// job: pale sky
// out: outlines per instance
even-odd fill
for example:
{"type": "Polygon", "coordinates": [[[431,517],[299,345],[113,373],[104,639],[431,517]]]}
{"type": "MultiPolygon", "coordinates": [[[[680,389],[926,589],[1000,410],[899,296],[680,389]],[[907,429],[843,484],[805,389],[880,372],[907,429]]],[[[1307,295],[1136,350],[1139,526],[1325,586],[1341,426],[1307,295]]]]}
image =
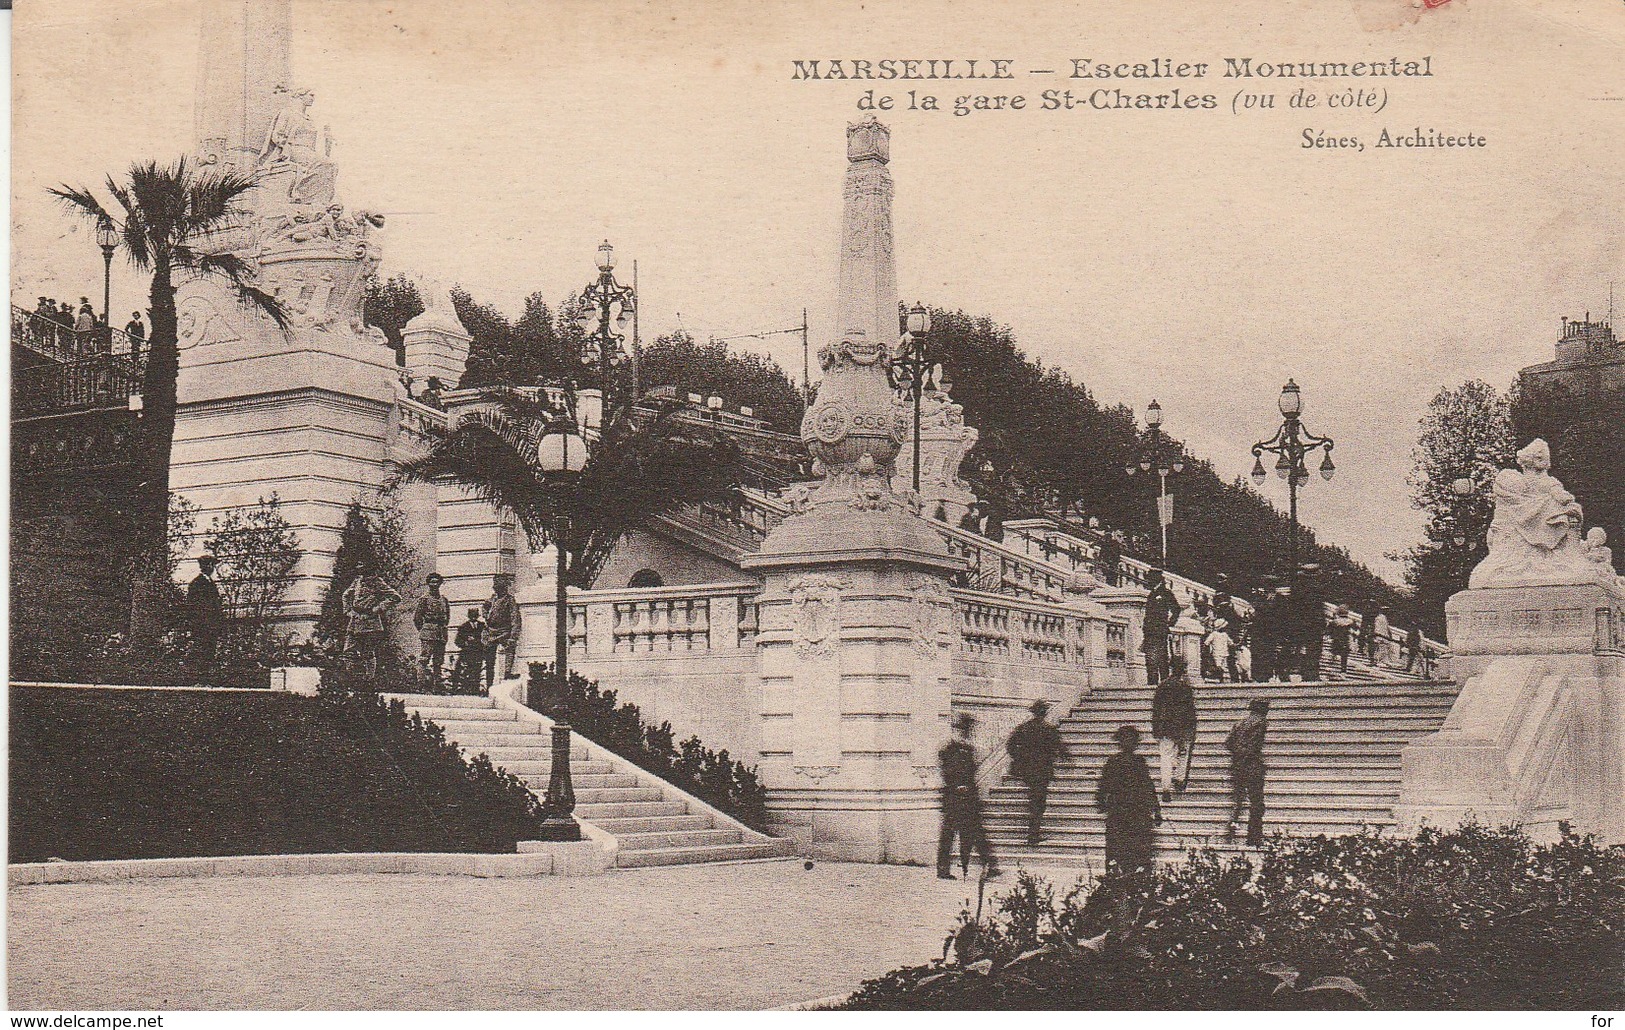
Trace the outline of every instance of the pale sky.
{"type": "MultiPolygon", "coordinates": [[[[1250,444],[1276,428],[1275,396],[1288,375],[1303,387],[1309,428],[1336,437],[1339,476],[1330,486],[1315,478],[1301,499],[1304,521],[1393,579],[1383,553],[1413,544],[1421,527],[1404,483],[1418,419],[1435,390],[1478,376],[1503,389],[1523,366],[1550,359],[1561,318],[1605,313],[1612,279],[1625,299],[1625,235],[1619,131],[1625,119],[1625,9],[1616,4],[1456,1],[1403,22],[1403,0],[1075,3],[696,3],[295,0],[295,83],[315,89],[314,119],[332,124],[343,201],[388,213],[383,270],[456,283],[510,311],[533,289],[555,302],[588,281],[600,238],[639,263],[646,337],[683,325],[701,337],[792,325],[809,308],[815,349],[830,333],[846,126],[867,87],[907,102],[907,92],[1025,94],[1029,109],[966,115],[891,109],[897,266],[903,296],[1008,322],[1028,353],[1069,371],[1105,403],[1161,401],[1168,428],[1232,477],[1251,468],[1250,444]],[[1002,82],[792,82],[793,59],[1011,58],[1018,77],[1002,82]],[[1382,61],[1432,56],[1432,79],[1242,80],[1220,77],[1224,61],[1382,61]],[[1039,111],[1041,90],[1214,93],[1217,111],[1039,111]],[[1133,63],[1163,57],[1212,65],[1205,79],[1069,81],[1072,58],[1133,63]],[[1387,88],[1384,111],[1290,109],[1286,100],[1299,85],[1318,93],[1387,88]],[[1483,149],[1377,150],[1382,128],[1485,136],[1483,149]],[[1364,139],[1365,151],[1301,148],[1304,128],[1364,139]],[[1231,114],[1231,97],[1240,89],[1277,95],[1274,109],[1231,114]]],[[[201,5],[183,0],[18,0],[14,26],[13,299],[100,293],[100,254],[43,196],[57,182],[92,183],[140,158],[169,159],[190,148],[201,5]]],[[[144,302],[144,283],[115,265],[115,322],[144,302]]],[[[760,347],[797,372],[800,347],[788,335],[760,347]]]]}

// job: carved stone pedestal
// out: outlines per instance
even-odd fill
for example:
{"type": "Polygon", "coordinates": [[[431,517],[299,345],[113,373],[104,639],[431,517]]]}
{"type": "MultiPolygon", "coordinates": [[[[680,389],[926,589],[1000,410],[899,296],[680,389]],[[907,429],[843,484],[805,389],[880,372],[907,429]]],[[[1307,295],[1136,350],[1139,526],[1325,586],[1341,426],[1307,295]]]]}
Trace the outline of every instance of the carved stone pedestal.
{"type": "Polygon", "coordinates": [[[775,819],[807,852],[848,860],[883,862],[932,862],[939,814],[937,750],[948,738],[953,609],[944,574],[956,564],[918,518],[899,511],[851,512],[831,527],[827,510],[794,517],[746,564],[764,574],[758,642],[761,673],[761,772],[770,791],[775,819]],[[840,549],[789,549],[815,527],[824,539],[851,545],[840,549]]]}
{"type": "Polygon", "coordinates": [[[1617,843],[1625,837],[1625,593],[1596,584],[1490,587],[1459,592],[1447,603],[1453,674],[1465,684],[1442,730],[1405,748],[1397,819],[1403,832],[1413,832],[1421,825],[1452,826],[1472,817],[1485,824],[1521,823],[1536,838],[1554,838],[1560,821],[1617,843]]]}

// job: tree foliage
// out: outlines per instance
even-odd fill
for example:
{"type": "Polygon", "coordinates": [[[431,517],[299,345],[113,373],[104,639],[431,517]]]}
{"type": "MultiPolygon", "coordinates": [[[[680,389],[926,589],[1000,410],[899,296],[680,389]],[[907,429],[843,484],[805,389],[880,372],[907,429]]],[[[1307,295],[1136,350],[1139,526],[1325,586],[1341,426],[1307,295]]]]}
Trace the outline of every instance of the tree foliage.
{"type": "Polygon", "coordinates": [[[669,385],[675,388],[680,398],[690,393],[722,397],[729,407],[748,406],[773,429],[786,434],[798,434],[804,409],[802,396],[783,369],[771,359],[754,353],[731,351],[726,343],[717,341],[699,342],[682,329],[658,337],[653,344],[644,349],[641,356],[641,377],[643,390],[669,385]]]}
{"type": "Polygon", "coordinates": [[[294,573],[302,554],[298,536],[282,513],[280,499],[274,493],[250,507],[233,509],[212,519],[204,537],[205,550],[220,562],[216,576],[232,635],[242,646],[262,651],[267,648],[284,597],[294,581],[294,573]]]}
{"type": "Polygon", "coordinates": [[[1525,380],[1513,389],[1511,415],[1516,443],[1521,446],[1538,437],[1546,440],[1552,451],[1553,473],[1582,505],[1588,525],[1603,527],[1614,547],[1616,570],[1625,558],[1625,390],[1594,381],[1586,388],[1555,380],[1525,380]]]}
{"type": "Polygon", "coordinates": [[[400,480],[457,484],[484,500],[513,512],[533,549],[539,551],[552,540],[555,516],[565,516],[573,524],[566,549],[571,557],[569,581],[587,588],[617,540],[657,515],[694,504],[725,499],[739,476],[739,450],[733,441],[709,428],[678,419],[681,406],[614,417],[594,442],[584,470],[567,483],[547,473],[538,462],[537,445],[547,428],[565,416],[556,406],[523,390],[491,390],[492,407],[467,414],[423,456],[398,466],[400,480]]]}
{"type": "MultiPolygon", "coordinates": [[[[964,406],[966,423],[979,428],[981,439],[965,463],[973,471],[987,460],[997,469],[990,483],[974,471],[967,473],[982,496],[1003,495],[1012,515],[1078,504],[1107,528],[1125,531],[1129,553],[1154,562],[1160,556],[1155,506],[1156,476],[1127,476],[1124,466],[1137,460],[1145,443],[1129,406],[1103,404],[1070,376],[1024,354],[1008,327],[961,311],[933,309],[930,348],[951,376],[953,398],[964,406]]],[[[1186,451],[1186,470],[1169,481],[1175,497],[1175,521],[1170,533],[1170,569],[1202,582],[1214,583],[1221,572],[1229,575],[1234,591],[1260,587],[1266,575],[1284,575],[1288,543],[1288,518],[1241,478],[1226,483],[1207,461],[1186,451]]],[[[1324,568],[1327,600],[1353,602],[1372,599],[1405,611],[1407,598],[1337,546],[1320,545],[1310,527],[1300,527],[1300,555],[1324,568]]],[[[1183,451],[1182,441],[1164,436],[1165,446],[1183,451]]]]}
{"type": "Polygon", "coordinates": [[[567,377],[571,362],[567,361],[559,323],[540,291],[527,297],[521,315],[513,321],[492,305],[475,301],[467,291],[457,288],[451,294],[456,314],[472,337],[466,367],[459,386],[463,388],[494,386],[530,386],[567,377]]]}
{"type": "Polygon", "coordinates": [[[368,284],[363,303],[363,317],[365,324],[376,327],[381,330],[396,355],[397,364],[405,365],[404,327],[426,308],[418,287],[414,280],[403,274],[398,274],[386,281],[374,280],[368,284]]]}
{"type": "Polygon", "coordinates": [[[1413,455],[1414,468],[1407,481],[1413,490],[1412,506],[1428,515],[1422,542],[1403,555],[1407,582],[1414,590],[1417,616],[1428,633],[1442,635],[1444,627],[1444,604],[1453,593],[1465,589],[1472,569],[1484,555],[1483,542],[1493,511],[1488,491],[1497,471],[1513,465],[1514,449],[1510,402],[1493,387],[1475,379],[1457,387],[1440,390],[1430,402],[1413,455]],[[1473,491],[1465,497],[1457,495],[1452,484],[1463,478],[1473,481],[1473,491]]]}

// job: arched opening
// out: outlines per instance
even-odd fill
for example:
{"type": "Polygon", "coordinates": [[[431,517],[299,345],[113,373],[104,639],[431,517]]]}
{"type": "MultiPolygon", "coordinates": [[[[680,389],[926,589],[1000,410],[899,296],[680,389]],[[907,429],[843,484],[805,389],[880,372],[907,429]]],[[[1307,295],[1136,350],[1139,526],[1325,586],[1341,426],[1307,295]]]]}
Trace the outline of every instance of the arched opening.
{"type": "Polygon", "coordinates": [[[641,588],[660,587],[664,585],[663,577],[657,572],[651,569],[641,569],[632,576],[627,584],[629,588],[641,588]]]}

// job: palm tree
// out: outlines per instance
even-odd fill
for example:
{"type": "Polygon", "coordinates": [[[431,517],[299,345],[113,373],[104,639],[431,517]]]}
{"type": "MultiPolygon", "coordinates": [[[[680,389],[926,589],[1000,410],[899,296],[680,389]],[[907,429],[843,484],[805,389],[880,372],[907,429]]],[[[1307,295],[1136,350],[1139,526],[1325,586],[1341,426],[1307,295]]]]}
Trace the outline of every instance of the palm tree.
{"type": "Polygon", "coordinates": [[[537,443],[552,424],[570,415],[560,407],[511,388],[495,388],[488,395],[494,406],[464,415],[423,457],[397,465],[397,479],[410,482],[444,482],[460,486],[481,499],[512,512],[535,552],[552,542],[554,518],[562,515],[571,521],[568,581],[587,589],[618,539],[657,516],[700,502],[724,500],[739,481],[740,450],[732,438],[679,419],[680,403],[653,409],[646,400],[641,413],[624,412],[602,430],[581,473],[568,483],[546,474],[537,462],[537,443]]]}
{"type": "Polygon", "coordinates": [[[232,173],[201,173],[183,157],[165,168],[152,161],[133,164],[122,184],[109,175],[105,187],[119,209],[110,212],[88,189],[62,186],[48,190],[71,211],[97,223],[108,222],[116,228],[125,257],[140,271],[152,273],[149,295],[151,322],[142,387],[143,408],[136,436],[136,468],[140,477],[132,530],[138,569],[134,586],[130,642],[139,649],[153,646],[161,632],[163,586],[154,570],[165,568],[170,457],[176,421],[178,361],[176,278],[205,277],[222,281],[245,303],[265,313],[283,331],[289,323],[279,302],[253,284],[253,269],[243,258],[220,249],[221,235],[239,221],[239,202],[255,185],[253,178],[232,173]]]}

